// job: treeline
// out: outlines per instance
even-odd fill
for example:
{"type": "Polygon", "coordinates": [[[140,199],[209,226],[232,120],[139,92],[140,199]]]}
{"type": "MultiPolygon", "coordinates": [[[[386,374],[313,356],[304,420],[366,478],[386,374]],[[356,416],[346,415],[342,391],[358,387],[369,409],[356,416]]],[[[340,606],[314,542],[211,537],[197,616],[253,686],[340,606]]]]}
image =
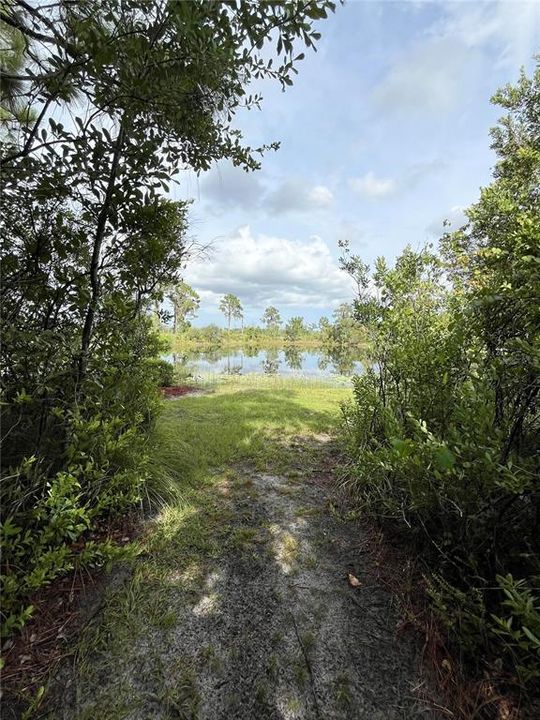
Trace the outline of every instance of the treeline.
{"type": "Polygon", "coordinates": [[[260,156],[268,147],[250,148],[233,124],[237,107],[259,107],[261,97],[246,90],[254,80],[268,79],[288,88],[303,57],[298,46],[313,47],[320,36],[314,25],[334,8],[334,2],[313,0],[300,4],[246,3],[170,2],[166,0],[89,0],[46,2],[6,1],[0,7],[1,72],[0,131],[3,194],[0,233],[3,239],[1,408],[2,416],[2,635],[21,628],[33,612],[30,594],[68,570],[102,563],[115,551],[111,544],[91,533],[107,519],[129,510],[147,496],[144,487],[152,478],[147,442],[158,410],[156,358],[163,349],[149,311],[163,300],[162,288],[178,285],[188,256],[186,205],[166,198],[170,181],[182,167],[205,172],[216,160],[227,159],[246,170],[258,169],[260,156]]]}
{"type": "MultiPolygon", "coordinates": [[[[415,545],[426,579],[432,606],[462,658],[464,677],[480,680],[475,689],[477,706],[464,709],[472,716],[500,717],[494,710],[500,690],[517,694],[538,689],[540,672],[540,83],[540,65],[531,80],[523,74],[517,84],[498,91],[493,100],[509,112],[492,132],[492,146],[498,157],[492,184],[482,190],[479,201],[468,210],[466,227],[443,237],[438,250],[429,246],[418,252],[407,248],[391,268],[381,257],[372,272],[344,243],[343,267],[353,275],[359,287],[355,316],[369,327],[372,368],[354,381],[354,402],[347,407],[345,429],[351,458],[344,481],[354,494],[391,532],[415,545]]],[[[450,663],[447,685],[453,689],[450,663]]]]}
{"type": "Polygon", "coordinates": [[[332,320],[322,316],[318,323],[309,323],[301,316],[294,316],[284,322],[279,311],[275,306],[269,306],[265,309],[261,318],[261,325],[252,325],[244,326],[244,311],[240,300],[236,295],[226,294],[219,303],[228,327],[224,329],[215,324],[199,327],[192,326],[191,320],[195,317],[200,304],[199,297],[195,290],[183,282],[167,291],[166,295],[170,302],[173,310],[169,313],[160,308],[156,309],[156,315],[160,320],[173,321],[168,327],[160,323],[160,327],[166,339],[174,349],[210,349],[220,347],[279,347],[291,344],[324,346],[336,350],[363,346],[366,342],[366,331],[355,317],[353,305],[346,303],[340,304],[333,313],[332,320]],[[236,327],[231,327],[232,321],[236,321],[236,327]]]}

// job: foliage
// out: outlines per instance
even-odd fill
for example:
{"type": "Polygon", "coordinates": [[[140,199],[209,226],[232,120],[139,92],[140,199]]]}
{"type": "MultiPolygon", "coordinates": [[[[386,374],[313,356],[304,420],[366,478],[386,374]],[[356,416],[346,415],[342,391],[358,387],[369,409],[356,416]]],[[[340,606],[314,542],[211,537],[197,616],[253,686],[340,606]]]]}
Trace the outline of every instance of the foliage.
{"type": "Polygon", "coordinates": [[[167,297],[171,303],[173,308],[173,333],[190,326],[188,318],[194,318],[200,305],[200,298],[197,292],[189,285],[182,281],[170,287],[167,291],[167,297]]]}
{"type": "Polygon", "coordinates": [[[161,387],[169,387],[173,385],[174,381],[174,365],[171,363],[163,359],[152,359],[149,370],[155,375],[157,384],[161,387]]]}
{"type": "Polygon", "coordinates": [[[228,329],[230,332],[231,319],[243,319],[243,309],[240,301],[238,297],[228,292],[220,301],[219,306],[220,311],[227,317],[228,329]]]}
{"type": "Polygon", "coordinates": [[[273,306],[268,306],[265,310],[262,317],[261,322],[265,325],[268,330],[278,331],[281,324],[281,319],[280,314],[278,309],[273,306]]]}
{"type": "Polygon", "coordinates": [[[335,6],[330,2],[244,4],[149,0],[113,0],[43,3],[12,0],[0,4],[0,35],[11,40],[14,49],[2,54],[1,108],[11,112],[10,129],[1,138],[3,204],[0,228],[3,240],[2,326],[2,432],[6,450],[2,456],[4,632],[20,626],[31,612],[23,604],[28,594],[78,562],[94,562],[107,549],[92,546],[90,532],[105,517],[137,503],[149,471],[145,440],[158,409],[155,357],[164,349],[151,327],[147,310],[163,299],[162,288],[177,286],[187,257],[186,206],[163,197],[180,166],[202,171],[223,157],[248,170],[259,167],[258,157],[266,148],[250,148],[232,123],[237,107],[259,107],[261,97],[247,94],[251,81],[269,79],[288,87],[303,56],[297,45],[312,47],[320,35],[313,25],[335,6]]]}
{"type": "Polygon", "coordinates": [[[298,339],[303,335],[307,334],[308,330],[304,323],[304,319],[300,316],[295,316],[290,318],[285,327],[285,341],[294,341],[298,339]]]}
{"type": "Polygon", "coordinates": [[[493,146],[499,157],[493,183],[482,191],[480,199],[468,212],[469,224],[441,241],[441,256],[428,247],[416,253],[407,247],[392,269],[380,258],[369,278],[362,276],[367,267],[360,262],[350,266],[360,270],[362,287],[371,289],[357,301],[357,318],[370,320],[372,368],[355,380],[355,402],[344,410],[352,458],[347,481],[376,515],[415,542],[432,571],[430,591],[435,607],[470,664],[498,663],[528,688],[540,676],[538,583],[540,574],[538,521],[540,517],[539,409],[540,375],[540,249],[539,222],[540,154],[538,150],[540,68],[532,81],[522,76],[518,84],[500,92],[493,99],[510,111],[493,133],[493,146]]]}
{"type": "Polygon", "coordinates": [[[24,61],[25,49],[25,39],[23,34],[16,28],[0,22],[0,91],[1,95],[0,106],[0,140],[7,142],[13,142],[16,133],[21,125],[31,125],[36,119],[35,111],[19,103],[16,96],[22,85],[16,75],[21,72],[24,61]]]}
{"type": "Polygon", "coordinates": [[[330,353],[345,355],[349,349],[357,348],[366,342],[366,335],[363,327],[356,318],[354,308],[351,304],[345,303],[341,303],[333,313],[334,321],[333,325],[326,317],[321,318],[319,322],[319,330],[322,342],[324,347],[329,349],[330,353]]]}

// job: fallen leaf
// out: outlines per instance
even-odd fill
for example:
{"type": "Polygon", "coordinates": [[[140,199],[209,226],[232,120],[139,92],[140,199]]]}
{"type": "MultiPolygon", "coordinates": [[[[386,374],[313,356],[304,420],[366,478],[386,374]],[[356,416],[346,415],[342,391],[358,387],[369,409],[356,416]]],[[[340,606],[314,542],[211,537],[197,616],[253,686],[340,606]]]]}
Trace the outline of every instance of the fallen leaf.
{"type": "Polygon", "coordinates": [[[348,582],[351,587],[355,588],[359,588],[361,585],[361,583],[356,576],[349,572],[347,576],[348,582]]]}

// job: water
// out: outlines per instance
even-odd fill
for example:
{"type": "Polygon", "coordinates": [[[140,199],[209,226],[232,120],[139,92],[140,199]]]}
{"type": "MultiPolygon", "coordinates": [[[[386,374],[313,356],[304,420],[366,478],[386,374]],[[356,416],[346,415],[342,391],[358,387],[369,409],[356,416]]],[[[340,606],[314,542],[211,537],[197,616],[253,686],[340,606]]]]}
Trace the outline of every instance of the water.
{"type": "Polygon", "coordinates": [[[243,375],[252,373],[293,377],[316,378],[329,378],[348,377],[363,372],[363,366],[356,352],[327,352],[316,349],[302,350],[295,348],[258,350],[260,349],[241,349],[179,352],[165,355],[164,359],[174,364],[178,376],[189,377],[216,375],[243,375]]]}

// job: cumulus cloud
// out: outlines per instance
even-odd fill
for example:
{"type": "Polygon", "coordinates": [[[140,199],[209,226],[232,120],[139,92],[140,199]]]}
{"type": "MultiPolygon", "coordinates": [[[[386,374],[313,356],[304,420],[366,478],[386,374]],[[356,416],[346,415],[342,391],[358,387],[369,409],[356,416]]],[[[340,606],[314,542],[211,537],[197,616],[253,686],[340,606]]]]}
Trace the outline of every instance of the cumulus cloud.
{"type": "Polygon", "coordinates": [[[410,190],[429,177],[439,172],[447,166],[446,162],[440,158],[435,159],[423,162],[416,163],[403,170],[398,178],[384,178],[378,177],[371,171],[360,177],[354,177],[349,179],[349,187],[356,193],[369,198],[375,199],[394,194],[399,191],[399,192],[410,190]]]}
{"type": "Polygon", "coordinates": [[[333,195],[330,189],[323,185],[319,185],[310,187],[300,180],[296,180],[290,179],[285,181],[267,196],[266,205],[271,212],[282,213],[301,211],[307,211],[328,208],[332,203],[333,199],[333,195]]]}
{"type": "Polygon", "coordinates": [[[309,200],[313,203],[320,207],[326,207],[331,205],[333,200],[333,194],[330,189],[323,185],[318,185],[312,188],[309,192],[309,200]]]}
{"type": "Polygon", "coordinates": [[[281,308],[297,306],[323,308],[352,299],[352,285],[350,279],[340,270],[327,245],[321,237],[315,235],[305,240],[294,240],[266,235],[253,235],[249,226],[243,226],[216,245],[211,261],[195,263],[188,268],[185,279],[198,290],[205,299],[216,301],[219,296],[231,292],[239,296],[247,307],[262,307],[268,304],[273,304],[281,308]]]}
{"type": "Polygon", "coordinates": [[[274,213],[302,212],[329,208],[333,201],[333,192],[324,185],[310,185],[307,181],[300,179],[283,179],[274,188],[270,188],[267,180],[261,172],[247,172],[228,163],[215,167],[202,178],[201,185],[201,198],[222,209],[237,207],[247,210],[264,210],[274,213]]]}
{"type": "Polygon", "coordinates": [[[378,178],[371,170],[363,176],[350,178],[349,183],[350,188],[355,192],[361,195],[371,198],[378,198],[386,196],[394,192],[396,188],[396,180],[389,178],[378,178]]]}

